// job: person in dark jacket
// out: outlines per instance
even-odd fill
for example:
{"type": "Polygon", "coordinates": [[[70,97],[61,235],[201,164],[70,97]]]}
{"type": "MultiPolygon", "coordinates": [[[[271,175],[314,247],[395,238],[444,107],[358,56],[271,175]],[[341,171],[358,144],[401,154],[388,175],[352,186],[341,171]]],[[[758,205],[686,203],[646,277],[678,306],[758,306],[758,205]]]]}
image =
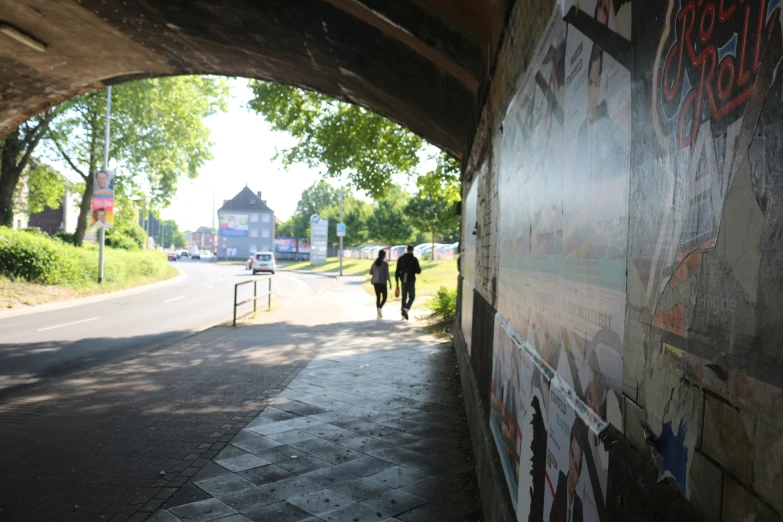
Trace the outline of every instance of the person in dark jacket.
{"type": "Polygon", "coordinates": [[[395,277],[398,287],[402,281],[402,300],[401,304],[402,308],[401,312],[403,318],[407,320],[409,318],[408,313],[415,299],[415,282],[416,276],[422,272],[417,258],[413,255],[414,247],[409,245],[406,253],[398,259],[395,277]]]}

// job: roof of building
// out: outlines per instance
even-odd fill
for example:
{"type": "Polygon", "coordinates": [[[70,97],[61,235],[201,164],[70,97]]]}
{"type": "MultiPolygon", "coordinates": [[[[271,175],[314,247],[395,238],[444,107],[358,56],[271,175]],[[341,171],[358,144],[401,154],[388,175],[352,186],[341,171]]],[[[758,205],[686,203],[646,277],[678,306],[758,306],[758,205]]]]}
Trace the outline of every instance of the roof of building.
{"type": "Polygon", "coordinates": [[[259,196],[246,186],[232,199],[225,202],[223,206],[218,209],[219,212],[230,211],[240,211],[253,212],[266,211],[274,213],[274,212],[259,196]]]}

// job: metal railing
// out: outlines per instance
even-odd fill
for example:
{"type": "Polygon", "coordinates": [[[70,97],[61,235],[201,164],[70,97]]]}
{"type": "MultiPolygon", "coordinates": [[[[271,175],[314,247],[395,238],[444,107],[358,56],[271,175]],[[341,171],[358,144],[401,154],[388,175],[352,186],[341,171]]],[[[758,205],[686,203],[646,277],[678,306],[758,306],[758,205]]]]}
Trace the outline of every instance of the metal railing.
{"type": "MultiPolygon", "coordinates": [[[[267,276],[265,277],[244,281],[235,284],[234,295],[233,326],[236,326],[238,316],[237,315],[237,308],[242,305],[252,302],[253,304],[253,313],[257,312],[257,300],[267,296],[268,302],[267,312],[271,310],[272,280],[272,276],[267,276]],[[239,286],[253,283],[253,297],[237,303],[238,291],[239,286]],[[260,295],[258,293],[258,283],[264,280],[268,280],[268,290],[260,295]]],[[[242,316],[250,313],[249,311],[242,316]]]]}

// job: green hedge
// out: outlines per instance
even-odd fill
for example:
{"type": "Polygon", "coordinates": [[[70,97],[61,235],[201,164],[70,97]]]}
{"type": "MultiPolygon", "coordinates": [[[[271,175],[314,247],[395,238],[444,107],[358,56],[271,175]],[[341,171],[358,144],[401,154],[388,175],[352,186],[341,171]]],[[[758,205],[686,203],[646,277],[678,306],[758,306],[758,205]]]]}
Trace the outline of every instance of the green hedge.
{"type": "Polygon", "coordinates": [[[444,321],[452,321],[456,315],[456,311],[457,289],[451,289],[441,286],[436,295],[429,300],[427,304],[430,309],[444,321]]]}
{"type": "MultiPolygon", "coordinates": [[[[77,286],[96,281],[98,270],[98,250],[93,246],[79,248],[45,236],[0,227],[0,275],[13,279],[19,279],[34,283],[77,286]]],[[[151,251],[129,251],[110,248],[106,248],[104,278],[105,282],[120,282],[139,277],[164,277],[169,270],[167,258],[163,253],[151,251]]]]}

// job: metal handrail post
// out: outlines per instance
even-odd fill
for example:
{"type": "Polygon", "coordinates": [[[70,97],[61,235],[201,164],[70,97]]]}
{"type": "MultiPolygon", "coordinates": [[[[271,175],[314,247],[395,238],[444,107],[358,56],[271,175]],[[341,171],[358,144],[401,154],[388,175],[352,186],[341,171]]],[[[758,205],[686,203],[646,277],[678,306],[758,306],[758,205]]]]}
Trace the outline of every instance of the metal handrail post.
{"type": "Polygon", "coordinates": [[[253,281],[254,285],[254,298],[253,300],[254,314],[257,313],[257,284],[258,280],[257,279],[253,281]]]}
{"type": "Polygon", "coordinates": [[[268,290],[268,311],[271,311],[271,305],[272,285],[272,279],[271,277],[267,280],[269,281],[268,290]]]}
{"type": "Polygon", "coordinates": [[[235,285],[234,298],[233,320],[233,326],[236,326],[237,312],[237,301],[238,285],[235,285]]]}

